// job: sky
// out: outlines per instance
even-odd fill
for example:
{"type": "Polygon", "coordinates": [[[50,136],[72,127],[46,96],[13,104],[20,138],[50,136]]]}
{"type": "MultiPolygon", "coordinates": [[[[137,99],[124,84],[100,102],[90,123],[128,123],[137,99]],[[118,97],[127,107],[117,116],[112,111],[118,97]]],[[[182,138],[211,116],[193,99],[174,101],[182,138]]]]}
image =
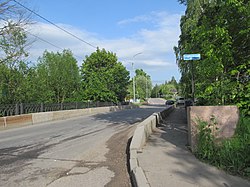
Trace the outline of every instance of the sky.
{"type": "Polygon", "coordinates": [[[34,41],[29,50],[30,55],[29,60],[36,64],[38,56],[42,56],[44,51],[62,52],[62,49],[70,49],[73,53],[78,62],[79,67],[81,66],[85,57],[96,51],[95,46],[112,52],[116,54],[120,62],[129,70],[131,78],[134,75],[132,67],[132,62],[134,65],[134,69],[143,69],[151,78],[153,84],[161,84],[169,80],[174,76],[179,81],[180,75],[175,59],[175,55],[172,48],[177,45],[180,33],[180,19],[185,10],[185,6],[181,5],[175,0],[125,0],[121,1],[113,0],[25,0],[21,2],[27,7],[33,10],[38,14],[92,45],[89,45],[71,36],[35,15],[31,16],[35,23],[29,28],[29,38],[34,41]],[[35,39],[35,36],[40,37],[35,39]]]}

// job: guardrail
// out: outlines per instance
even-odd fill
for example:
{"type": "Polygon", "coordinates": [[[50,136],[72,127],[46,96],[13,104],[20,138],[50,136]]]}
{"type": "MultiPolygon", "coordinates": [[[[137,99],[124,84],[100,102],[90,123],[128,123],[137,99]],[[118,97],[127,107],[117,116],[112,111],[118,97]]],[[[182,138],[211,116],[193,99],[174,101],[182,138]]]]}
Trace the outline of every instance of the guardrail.
{"type": "Polygon", "coordinates": [[[120,105],[127,105],[130,103],[126,102],[122,103],[102,102],[98,102],[88,101],[86,102],[79,102],[59,103],[42,103],[38,104],[30,103],[7,104],[0,104],[0,117],[18,115],[31,113],[35,113],[53,111],[67,110],[80,109],[90,108],[99,107],[113,106],[120,105]]]}

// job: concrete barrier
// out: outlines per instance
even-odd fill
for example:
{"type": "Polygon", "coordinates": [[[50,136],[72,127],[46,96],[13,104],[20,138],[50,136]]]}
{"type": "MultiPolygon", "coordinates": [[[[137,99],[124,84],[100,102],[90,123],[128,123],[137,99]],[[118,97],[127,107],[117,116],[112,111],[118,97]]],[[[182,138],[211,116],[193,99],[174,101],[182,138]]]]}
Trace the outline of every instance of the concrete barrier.
{"type": "Polygon", "coordinates": [[[141,167],[137,167],[133,170],[133,174],[132,178],[134,181],[134,186],[139,187],[150,187],[150,186],[147,180],[142,168],[141,167]]]}
{"type": "Polygon", "coordinates": [[[7,127],[16,125],[17,126],[32,125],[46,122],[60,120],[67,119],[80,116],[91,114],[95,114],[107,112],[112,112],[121,110],[126,109],[138,108],[138,106],[132,105],[122,105],[118,106],[103,107],[91,108],[84,109],[68,110],[57,111],[45,112],[28,114],[13,116],[0,117],[0,127],[4,128],[7,127]]]}
{"type": "Polygon", "coordinates": [[[138,126],[135,131],[130,146],[130,151],[133,150],[140,151],[146,141],[145,128],[144,126],[138,126]]]}
{"type": "Polygon", "coordinates": [[[26,115],[21,115],[11,116],[1,117],[0,120],[0,124],[2,127],[13,126],[17,126],[32,125],[32,114],[24,114],[26,115]]]}
{"type": "Polygon", "coordinates": [[[33,113],[32,116],[32,123],[35,124],[46,122],[54,120],[53,119],[53,112],[43,112],[41,113],[33,113]]]}
{"type": "Polygon", "coordinates": [[[1,117],[0,120],[0,127],[5,127],[6,125],[6,117],[1,117]]]}
{"type": "Polygon", "coordinates": [[[142,151],[142,149],[146,142],[148,138],[153,132],[163,119],[167,117],[167,116],[174,108],[174,106],[170,106],[170,107],[158,113],[154,113],[139,124],[137,126],[134,132],[131,143],[129,148],[130,154],[129,162],[130,166],[130,173],[132,180],[134,186],[139,187],[149,187],[149,184],[141,167],[139,166],[137,158],[137,153],[143,152],[142,151]]]}

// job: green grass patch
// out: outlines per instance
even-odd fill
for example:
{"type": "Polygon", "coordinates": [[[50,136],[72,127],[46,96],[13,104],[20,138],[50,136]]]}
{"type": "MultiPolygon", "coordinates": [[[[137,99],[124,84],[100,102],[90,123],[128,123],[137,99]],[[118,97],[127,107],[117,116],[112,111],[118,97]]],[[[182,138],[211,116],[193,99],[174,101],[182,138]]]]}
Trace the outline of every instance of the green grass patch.
{"type": "Polygon", "coordinates": [[[196,157],[203,161],[213,165],[226,171],[231,174],[238,175],[246,178],[250,181],[250,118],[242,116],[236,129],[235,134],[232,138],[221,140],[216,139],[216,133],[219,129],[217,128],[215,120],[211,120],[211,122],[207,122],[201,121],[198,122],[199,126],[198,140],[197,149],[195,153],[196,157]]]}

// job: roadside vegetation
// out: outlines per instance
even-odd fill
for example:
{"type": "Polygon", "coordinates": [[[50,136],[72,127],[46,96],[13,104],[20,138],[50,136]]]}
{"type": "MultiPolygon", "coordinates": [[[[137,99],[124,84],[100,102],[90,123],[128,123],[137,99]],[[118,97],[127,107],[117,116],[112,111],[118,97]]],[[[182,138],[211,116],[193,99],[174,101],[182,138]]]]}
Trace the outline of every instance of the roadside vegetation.
{"type": "Polygon", "coordinates": [[[193,73],[195,85],[195,97],[198,99],[199,105],[237,105],[244,115],[250,116],[250,33],[250,24],[249,20],[250,10],[250,1],[246,0],[226,0],[222,1],[216,0],[192,0],[188,1],[184,0],[179,0],[179,2],[184,3],[187,8],[184,16],[182,16],[180,25],[181,31],[180,39],[177,46],[174,47],[176,58],[181,74],[180,85],[184,98],[191,98],[191,78],[193,73]],[[201,54],[201,60],[195,61],[183,61],[183,54],[197,54],[201,54]]]}
{"type": "Polygon", "coordinates": [[[133,99],[133,80],[134,78],[134,83],[136,88],[135,91],[135,95],[136,99],[140,99],[140,103],[141,101],[142,103],[148,99],[151,95],[152,89],[152,81],[150,76],[142,69],[137,69],[136,68],[135,73],[134,77],[133,74],[130,82],[128,88],[127,100],[133,99]]]}
{"type": "Polygon", "coordinates": [[[180,87],[183,96],[190,98],[192,93],[191,80],[193,75],[195,83],[195,96],[198,100],[198,105],[237,105],[241,112],[240,122],[237,127],[235,134],[232,138],[223,140],[217,140],[214,133],[218,130],[215,123],[212,121],[208,123],[200,120],[199,125],[198,146],[195,154],[200,159],[234,174],[250,178],[250,67],[250,24],[249,20],[250,10],[250,1],[244,0],[227,0],[223,1],[213,0],[207,0],[203,1],[197,0],[179,0],[179,2],[187,6],[185,14],[181,19],[181,33],[178,45],[174,47],[177,63],[181,72],[180,87]],[[197,54],[201,54],[201,60],[195,61],[183,61],[183,54],[197,54]]]}
{"type": "MultiPolygon", "coordinates": [[[[70,49],[66,49],[60,52],[52,52],[45,50],[41,57],[33,64],[27,61],[28,53],[28,48],[32,47],[32,43],[29,40],[27,29],[30,24],[34,24],[30,20],[30,15],[12,0],[5,0],[0,2],[0,104],[31,103],[57,103],[82,101],[119,102],[123,101],[128,93],[127,89],[130,82],[129,73],[119,60],[115,54],[104,49],[98,49],[84,59],[80,68],[76,59],[70,49]]],[[[149,89],[151,84],[147,78],[149,89]]]]}
{"type": "Polygon", "coordinates": [[[250,181],[250,117],[242,117],[237,126],[236,132],[232,138],[220,141],[216,139],[216,131],[220,130],[216,128],[216,124],[212,121],[209,123],[202,121],[199,122],[199,129],[197,149],[195,153],[196,156],[203,161],[222,169],[232,174],[241,176],[245,177],[250,181]]]}
{"type": "Polygon", "coordinates": [[[164,82],[166,83],[160,84],[156,84],[153,88],[151,93],[151,97],[154,98],[160,97],[166,99],[166,100],[171,99],[175,100],[177,95],[178,95],[178,91],[179,87],[177,82],[174,76],[173,78],[172,76],[171,80],[167,81],[164,82]]]}

